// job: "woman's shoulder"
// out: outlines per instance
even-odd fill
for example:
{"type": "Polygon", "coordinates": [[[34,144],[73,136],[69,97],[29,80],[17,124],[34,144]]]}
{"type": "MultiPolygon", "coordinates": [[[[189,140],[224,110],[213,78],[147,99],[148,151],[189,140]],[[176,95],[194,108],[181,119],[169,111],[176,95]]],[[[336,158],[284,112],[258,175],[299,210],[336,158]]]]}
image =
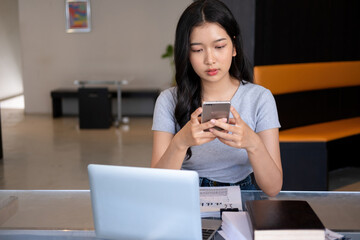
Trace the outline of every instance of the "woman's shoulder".
{"type": "Polygon", "coordinates": [[[175,86],[173,87],[171,87],[161,91],[160,94],[160,95],[171,96],[172,96],[176,95],[177,89],[177,87],[175,86]]]}
{"type": "Polygon", "coordinates": [[[242,81],[243,83],[243,87],[250,89],[251,89],[259,91],[264,91],[269,90],[264,87],[255,83],[251,82],[249,82],[244,80],[242,81]]]}
{"type": "Polygon", "coordinates": [[[164,90],[160,92],[160,93],[157,99],[157,103],[163,105],[175,105],[176,101],[177,92],[177,88],[175,87],[171,87],[169,88],[164,90]]]}
{"type": "Polygon", "coordinates": [[[248,81],[243,81],[242,86],[243,92],[245,92],[252,95],[272,95],[270,90],[262,86],[255,83],[247,82],[248,81]]]}
{"type": "Polygon", "coordinates": [[[172,98],[176,98],[177,90],[177,88],[175,87],[171,87],[169,88],[168,88],[164,90],[161,91],[159,97],[168,99],[172,98]]]}

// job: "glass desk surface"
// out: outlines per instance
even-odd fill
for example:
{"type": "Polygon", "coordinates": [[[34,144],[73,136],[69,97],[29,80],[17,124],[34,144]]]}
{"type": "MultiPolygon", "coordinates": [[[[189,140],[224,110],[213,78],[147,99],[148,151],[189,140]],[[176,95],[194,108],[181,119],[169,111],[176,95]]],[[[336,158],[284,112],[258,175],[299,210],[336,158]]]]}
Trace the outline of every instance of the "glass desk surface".
{"type": "MultiPolygon", "coordinates": [[[[95,237],[91,206],[90,190],[0,190],[0,239],[34,239],[48,239],[47,237],[52,236],[51,239],[63,239],[66,235],[66,239],[96,239],[95,237]]],[[[360,192],[313,192],[285,191],[281,192],[275,197],[269,197],[260,191],[242,191],[242,200],[244,204],[246,200],[260,199],[291,200],[306,200],[318,215],[325,227],[334,231],[351,234],[353,239],[360,239],[360,192]]]]}

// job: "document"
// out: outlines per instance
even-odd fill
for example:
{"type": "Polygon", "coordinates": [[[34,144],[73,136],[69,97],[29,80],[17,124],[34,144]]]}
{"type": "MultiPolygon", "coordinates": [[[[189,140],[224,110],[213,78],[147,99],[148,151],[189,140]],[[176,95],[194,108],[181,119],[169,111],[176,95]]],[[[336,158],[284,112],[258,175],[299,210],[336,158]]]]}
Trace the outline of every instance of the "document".
{"type": "Polygon", "coordinates": [[[220,218],[220,209],[232,209],[236,208],[240,211],[242,211],[242,204],[240,186],[229,186],[227,187],[200,187],[200,193],[201,215],[203,217],[215,217],[220,218]]]}
{"type": "Polygon", "coordinates": [[[222,226],[223,235],[222,235],[225,240],[253,240],[250,223],[249,221],[249,217],[247,212],[224,212],[222,218],[223,219],[222,226]]]}

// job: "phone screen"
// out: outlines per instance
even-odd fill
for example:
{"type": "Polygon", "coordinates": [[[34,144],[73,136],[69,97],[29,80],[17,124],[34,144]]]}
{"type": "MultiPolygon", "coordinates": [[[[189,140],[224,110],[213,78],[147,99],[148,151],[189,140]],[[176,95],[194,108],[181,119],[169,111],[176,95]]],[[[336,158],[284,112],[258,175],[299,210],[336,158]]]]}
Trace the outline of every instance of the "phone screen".
{"type": "MultiPolygon", "coordinates": [[[[202,106],[203,110],[201,117],[202,117],[202,123],[209,121],[212,119],[217,119],[226,118],[227,120],[227,122],[229,122],[229,118],[230,108],[231,105],[230,102],[226,102],[220,101],[218,102],[204,102],[202,106]]],[[[216,127],[214,128],[218,130],[223,130],[223,129],[216,127]]]]}

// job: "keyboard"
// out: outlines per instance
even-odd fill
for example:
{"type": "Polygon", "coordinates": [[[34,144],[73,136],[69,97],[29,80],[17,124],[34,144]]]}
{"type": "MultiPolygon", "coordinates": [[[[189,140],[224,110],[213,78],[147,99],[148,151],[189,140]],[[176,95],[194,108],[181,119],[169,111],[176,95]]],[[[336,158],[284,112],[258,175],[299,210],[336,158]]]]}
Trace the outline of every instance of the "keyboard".
{"type": "Polygon", "coordinates": [[[209,240],[213,238],[215,236],[216,230],[212,229],[202,229],[202,239],[205,240],[209,240]]]}

